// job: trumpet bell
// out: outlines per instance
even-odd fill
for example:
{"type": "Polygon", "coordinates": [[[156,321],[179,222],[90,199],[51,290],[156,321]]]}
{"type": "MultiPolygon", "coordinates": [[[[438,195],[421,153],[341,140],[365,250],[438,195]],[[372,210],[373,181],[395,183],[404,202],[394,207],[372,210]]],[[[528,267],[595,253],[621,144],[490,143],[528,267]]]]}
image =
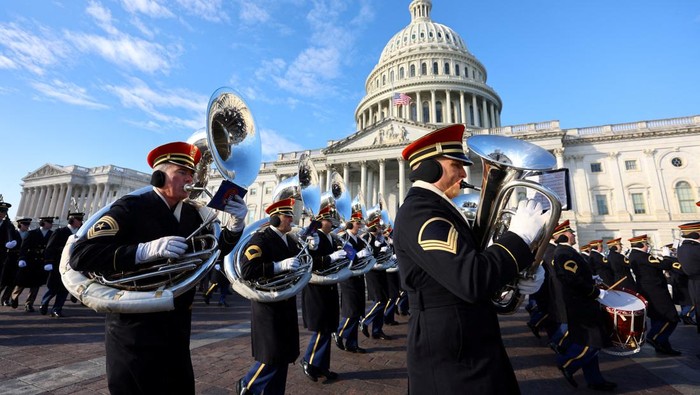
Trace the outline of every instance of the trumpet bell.
{"type": "Polygon", "coordinates": [[[295,221],[299,221],[304,213],[312,217],[319,211],[321,204],[321,195],[318,174],[312,160],[308,154],[304,153],[300,157],[297,174],[282,181],[278,184],[273,193],[273,201],[275,202],[292,197],[296,200],[294,210],[295,221]]]}
{"type": "Polygon", "coordinates": [[[340,217],[341,222],[349,219],[352,213],[352,208],[350,194],[348,189],[341,175],[336,172],[332,172],[330,180],[330,192],[335,201],[336,209],[340,217]]]}
{"type": "Polygon", "coordinates": [[[534,144],[521,140],[504,136],[492,135],[475,135],[468,138],[467,143],[470,151],[492,164],[501,167],[505,166],[517,170],[533,170],[538,171],[549,170],[556,167],[556,160],[554,156],[546,150],[534,144]]]}

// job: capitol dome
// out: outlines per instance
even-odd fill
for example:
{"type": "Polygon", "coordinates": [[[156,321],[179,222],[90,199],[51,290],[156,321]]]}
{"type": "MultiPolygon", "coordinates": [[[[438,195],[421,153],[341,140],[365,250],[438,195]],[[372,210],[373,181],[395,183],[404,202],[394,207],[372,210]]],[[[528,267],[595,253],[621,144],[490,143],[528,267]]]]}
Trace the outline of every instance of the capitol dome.
{"type": "Polygon", "coordinates": [[[499,127],[502,102],[495,90],[486,84],[487,74],[485,67],[468,49],[466,44],[459,34],[449,27],[433,21],[430,15],[433,3],[429,0],[413,0],[409,6],[411,22],[388,41],[382,52],[378,62],[368,77],[365,84],[366,94],[354,112],[358,131],[367,128],[389,118],[398,118],[418,123],[438,126],[443,124],[460,123],[473,127],[499,127]]]}

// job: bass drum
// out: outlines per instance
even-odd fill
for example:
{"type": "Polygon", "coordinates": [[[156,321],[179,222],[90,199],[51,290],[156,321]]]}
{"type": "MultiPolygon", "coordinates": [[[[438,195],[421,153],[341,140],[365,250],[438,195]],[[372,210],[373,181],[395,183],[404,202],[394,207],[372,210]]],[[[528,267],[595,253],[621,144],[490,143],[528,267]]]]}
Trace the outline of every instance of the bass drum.
{"type": "Polygon", "coordinates": [[[606,314],[606,328],[609,328],[612,347],[603,348],[602,351],[612,355],[622,356],[635,354],[639,352],[645,340],[645,335],[646,311],[648,304],[645,298],[641,295],[623,288],[622,290],[607,290],[605,297],[600,301],[601,307],[606,314]]]}

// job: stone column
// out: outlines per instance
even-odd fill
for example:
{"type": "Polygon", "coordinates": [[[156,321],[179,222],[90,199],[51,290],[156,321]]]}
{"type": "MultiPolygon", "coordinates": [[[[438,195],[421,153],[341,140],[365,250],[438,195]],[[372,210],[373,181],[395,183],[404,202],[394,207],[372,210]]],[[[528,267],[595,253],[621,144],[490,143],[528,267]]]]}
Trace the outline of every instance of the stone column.
{"type": "Polygon", "coordinates": [[[466,116],[464,92],[460,90],[460,122],[466,125],[468,125],[468,120],[466,116]]]}
{"type": "Polygon", "coordinates": [[[326,187],[326,175],[327,171],[325,170],[320,170],[318,171],[319,179],[319,188],[321,192],[323,192],[327,190],[325,187],[326,187]]]}
{"type": "Polygon", "coordinates": [[[403,203],[405,195],[405,179],[406,181],[405,172],[405,162],[403,157],[397,158],[398,164],[398,171],[399,175],[398,177],[399,191],[399,195],[398,197],[400,206],[403,203]]]}
{"type": "Polygon", "coordinates": [[[379,192],[386,200],[385,191],[385,160],[386,159],[382,158],[378,160],[379,168],[379,192]]]}
{"type": "Polygon", "coordinates": [[[622,169],[619,163],[620,152],[608,152],[609,159],[607,162],[609,172],[612,178],[612,183],[614,187],[611,193],[610,199],[610,203],[614,204],[613,211],[610,213],[617,216],[621,221],[627,221],[631,219],[630,211],[627,206],[627,198],[621,174],[622,169]]]}
{"type": "Polygon", "coordinates": [[[100,208],[104,207],[107,203],[111,190],[111,186],[109,183],[105,183],[107,184],[104,184],[104,188],[102,196],[100,200],[100,203],[98,208],[100,208]]]}
{"type": "Polygon", "coordinates": [[[374,171],[370,168],[368,168],[367,173],[367,190],[365,193],[367,205],[372,205],[375,198],[376,192],[375,184],[374,171]]]}
{"type": "Polygon", "coordinates": [[[418,123],[422,123],[423,122],[422,105],[421,101],[420,92],[416,92],[416,106],[417,116],[416,118],[418,123]]]}
{"type": "Polygon", "coordinates": [[[365,160],[363,160],[359,162],[361,167],[360,176],[360,188],[365,199],[366,202],[367,200],[367,164],[365,160]]]}
{"type": "Polygon", "coordinates": [[[486,98],[483,98],[482,101],[482,107],[484,126],[486,128],[490,128],[490,123],[488,117],[487,102],[486,98]]]}
{"type": "Polygon", "coordinates": [[[62,212],[67,213],[71,209],[70,205],[72,193],[72,183],[69,182],[67,185],[67,189],[63,199],[62,212]]]}
{"type": "Polygon", "coordinates": [[[472,94],[472,103],[471,107],[473,115],[472,124],[475,126],[481,126],[479,122],[478,109],[477,99],[475,94],[472,94]]]}
{"type": "Polygon", "coordinates": [[[342,164],[343,168],[343,179],[349,189],[350,184],[349,165],[349,163],[344,163],[342,164]]]}
{"type": "Polygon", "coordinates": [[[491,123],[492,127],[496,127],[496,119],[494,111],[494,107],[495,107],[493,103],[491,103],[489,104],[490,110],[491,123]]]}
{"type": "Polygon", "coordinates": [[[24,215],[28,217],[34,217],[36,204],[37,204],[37,188],[35,187],[31,187],[30,189],[29,187],[30,194],[26,210],[24,211],[24,215]]]}
{"type": "Polygon", "coordinates": [[[561,147],[563,148],[557,148],[553,150],[554,155],[556,159],[556,169],[560,169],[564,167],[564,154],[565,148],[561,147]]]}
{"type": "Polygon", "coordinates": [[[451,124],[452,122],[451,100],[451,92],[448,90],[445,91],[446,95],[446,99],[445,101],[446,107],[446,111],[447,113],[445,118],[444,116],[444,120],[447,124],[451,124]]]}
{"type": "Polygon", "coordinates": [[[430,115],[430,119],[427,123],[436,123],[436,99],[435,90],[431,90],[431,96],[430,115]]]}
{"type": "Polygon", "coordinates": [[[44,216],[44,212],[46,211],[46,198],[48,191],[48,187],[46,186],[41,186],[40,188],[40,192],[35,212],[33,216],[36,217],[44,216]]]}
{"type": "Polygon", "coordinates": [[[64,201],[64,197],[66,185],[65,183],[57,184],[58,192],[56,195],[56,199],[54,208],[53,213],[61,219],[65,218],[65,214],[62,210],[64,201]]]}
{"type": "Polygon", "coordinates": [[[26,209],[25,206],[27,200],[28,188],[24,187],[21,192],[21,196],[20,201],[18,205],[17,214],[18,217],[23,215],[24,210],[26,209]]]}
{"type": "Polygon", "coordinates": [[[658,218],[663,218],[670,221],[670,205],[667,198],[671,194],[666,192],[662,180],[661,167],[657,165],[655,156],[657,149],[643,149],[644,154],[643,163],[640,164],[646,175],[648,179],[648,195],[646,200],[647,208],[647,214],[652,214],[652,209],[654,215],[658,218]],[[660,205],[652,207],[652,202],[660,202],[660,205]]]}

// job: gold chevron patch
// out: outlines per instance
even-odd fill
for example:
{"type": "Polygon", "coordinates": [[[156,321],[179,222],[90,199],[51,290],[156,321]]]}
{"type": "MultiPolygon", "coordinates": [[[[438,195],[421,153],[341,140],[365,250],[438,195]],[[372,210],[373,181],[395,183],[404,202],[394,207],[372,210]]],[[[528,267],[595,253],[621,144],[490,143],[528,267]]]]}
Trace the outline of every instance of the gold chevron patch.
{"type": "Polygon", "coordinates": [[[577,263],[573,260],[569,260],[564,263],[563,266],[565,270],[570,271],[573,273],[576,273],[578,268],[578,267],[577,263]]]}
{"type": "Polygon", "coordinates": [[[648,258],[649,263],[654,264],[658,264],[661,262],[658,259],[651,255],[648,258]]]}
{"type": "Polygon", "coordinates": [[[245,250],[245,255],[248,260],[251,260],[260,257],[262,254],[261,248],[259,246],[255,245],[251,245],[245,250]]]}
{"type": "Polygon", "coordinates": [[[102,216],[88,231],[87,238],[90,239],[98,237],[109,236],[113,236],[117,234],[119,230],[119,226],[115,219],[110,216],[102,216]]]}
{"type": "Polygon", "coordinates": [[[672,267],[678,270],[681,270],[682,267],[680,262],[674,262],[672,265],[672,267]]]}
{"type": "Polygon", "coordinates": [[[426,251],[436,250],[449,252],[456,255],[458,234],[452,223],[448,220],[440,217],[430,219],[423,224],[418,235],[418,244],[426,251]]]}

